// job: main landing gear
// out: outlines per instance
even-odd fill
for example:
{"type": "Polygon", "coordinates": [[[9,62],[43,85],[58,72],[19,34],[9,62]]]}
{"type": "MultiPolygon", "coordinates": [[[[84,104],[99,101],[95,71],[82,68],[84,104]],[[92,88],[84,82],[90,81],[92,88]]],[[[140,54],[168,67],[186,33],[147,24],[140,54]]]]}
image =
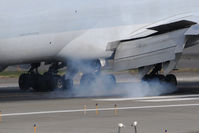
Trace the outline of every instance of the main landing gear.
{"type": "Polygon", "coordinates": [[[36,91],[52,91],[56,89],[72,89],[73,87],[73,79],[76,74],[80,71],[84,73],[81,78],[80,81],[80,87],[104,87],[108,88],[106,89],[111,89],[115,87],[116,83],[116,79],[114,75],[110,74],[101,74],[101,65],[100,60],[91,60],[87,61],[76,61],[78,62],[68,61],[67,64],[67,73],[63,76],[58,75],[58,69],[62,68],[66,65],[65,64],[56,62],[56,63],[51,64],[48,71],[43,74],[38,73],[38,68],[40,65],[40,63],[32,64],[30,69],[28,73],[22,74],[19,78],[19,86],[21,90],[27,90],[32,89],[36,91]]]}
{"type": "Polygon", "coordinates": [[[44,73],[45,74],[41,74],[38,72],[38,68],[40,65],[40,63],[36,63],[38,64],[32,64],[30,69],[27,74],[22,74],[19,78],[19,86],[21,90],[27,90],[31,88],[36,91],[53,91],[55,89],[63,89],[66,85],[66,84],[63,77],[57,74],[58,73],[58,69],[63,67],[63,65],[58,63],[55,63],[50,66],[48,72],[44,73]]]}
{"type": "Polygon", "coordinates": [[[168,83],[173,86],[177,86],[177,80],[175,75],[171,74],[165,76],[160,74],[159,73],[159,72],[162,68],[162,64],[159,64],[155,65],[155,66],[151,73],[148,74],[143,77],[143,81],[147,81],[158,80],[161,82],[168,83]]]}

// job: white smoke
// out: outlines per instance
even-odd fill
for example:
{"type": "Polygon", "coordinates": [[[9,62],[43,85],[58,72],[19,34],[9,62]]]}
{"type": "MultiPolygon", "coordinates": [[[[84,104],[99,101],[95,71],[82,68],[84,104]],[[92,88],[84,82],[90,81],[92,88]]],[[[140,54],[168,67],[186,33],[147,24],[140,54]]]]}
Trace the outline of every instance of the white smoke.
{"type": "Polygon", "coordinates": [[[153,80],[149,82],[143,81],[131,83],[119,83],[115,86],[114,84],[105,84],[103,79],[101,78],[99,78],[99,79],[90,85],[86,85],[82,86],[80,85],[74,88],[69,92],[75,97],[88,97],[105,96],[111,96],[130,97],[137,97],[152,96],[156,96],[171,93],[177,90],[177,88],[173,86],[168,84],[169,83],[160,82],[157,80],[153,80]]]}
{"type": "Polygon", "coordinates": [[[152,96],[156,96],[171,93],[177,90],[177,88],[165,82],[160,82],[159,80],[155,79],[148,82],[139,80],[136,76],[133,75],[126,72],[124,73],[116,74],[116,84],[110,80],[111,78],[111,74],[105,71],[101,71],[101,72],[96,74],[93,70],[97,67],[93,66],[92,59],[92,61],[76,60],[72,59],[69,63],[70,64],[69,66],[77,69],[81,72],[89,73],[93,77],[87,82],[83,84],[76,83],[81,80],[81,75],[78,76],[78,73],[75,77],[69,77],[72,75],[68,74],[66,77],[74,80],[74,87],[64,92],[59,90],[52,92],[55,95],[59,97],[103,97],[110,96],[131,97],[137,97],[152,96]],[[88,72],[91,71],[90,73],[88,72]]]}
{"type": "MultiPolygon", "coordinates": [[[[159,80],[152,80],[148,82],[144,81],[137,80],[135,76],[132,75],[130,77],[134,80],[129,81],[129,76],[126,80],[124,76],[116,76],[117,81],[116,85],[113,83],[107,82],[106,73],[105,73],[97,75],[95,80],[87,84],[79,84],[79,81],[78,82],[76,78],[74,82],[74,87],[68,90],[62,91],[64,90],[54,90],[56,91],[50,93],[47,97],[51,96],[53,99],[53,97],[62,98],[85,97],[124,97],[128,98],[135,97],[156,96],[173,93],[173,92],[178,91],[176,87],[164,82],[160,82],[159,80]]],[[[129,75],[131,74],[126,73],[125,74],[129,75]]],[[[80,78],[78,75],[78,81],[80,78]]]]}

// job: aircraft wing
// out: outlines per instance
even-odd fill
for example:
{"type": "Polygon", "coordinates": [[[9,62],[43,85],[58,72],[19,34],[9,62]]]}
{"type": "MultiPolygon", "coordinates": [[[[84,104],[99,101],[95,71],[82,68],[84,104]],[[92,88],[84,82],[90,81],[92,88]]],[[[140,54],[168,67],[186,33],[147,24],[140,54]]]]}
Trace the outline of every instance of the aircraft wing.
{"type": "Polygon", "coordinates": [[[113,59],[114,59],[113,69],[116,71],[137,68],[154,65],[160,63],[164,64],[165,73],[169,72],[175,67],[178,60],[184,49],[184,48],[198,44],[199,34],[199,26],[197,22],[191,21],[185,19],[183,20],[179,20],[168,23],[164,23],[159,25],[151,26],[153,27],[148,27],[140,33],[133,36],[129,39],[116,41],[114,42],[110,42],[107,47],[107,50],[114,51],[113,59]]]}

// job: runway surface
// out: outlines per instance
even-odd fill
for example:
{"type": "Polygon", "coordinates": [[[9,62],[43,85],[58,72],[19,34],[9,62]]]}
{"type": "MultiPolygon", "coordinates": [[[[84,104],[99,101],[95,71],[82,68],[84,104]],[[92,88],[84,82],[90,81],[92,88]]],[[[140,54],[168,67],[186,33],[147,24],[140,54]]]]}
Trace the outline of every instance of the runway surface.
{"type": "Polygon", "coordinates": [[[18,91],[18,86],[14,87],[14,81],[8,88],[5,84],[1,84],[0,93],[0,107],[2,119],[0,123],[0,133],[29,133],[33,132],[33,125],[37,123],[37,133],[103,133],[118,133],[118,123],[122,123],[127,127],[121,129],[121,133],[130,133],[134,132],[133,128],[130,126],[134,121],[138,121],[138,133],[163,133],[166,128],[169,133],[199,133],[199,127],[198,125],[199,121],[199,86],[197,83],[197,75],[187,76],[187,79],[180,75],[178,77],[179,83],[179,90],[173,93],[160,96],[136,97],[105,96],[91,97],[78,97],[74,98],[70,96],[64,96],[65,92],[61,92],[61,95],[58,95],[58,92],[53,92],[49,93],[43,92],[37,93],[32,91],[22,92],[18,91]],[[98,115],[96,115],[96,104],[98,104],[98,115]],[[85,113],[84,104],[87,108],[85,113]],[[117,109],[117,114],[115,114],[115,109],[117,109]],[[188,79],[192,78],[192,80],[188,79]]]}

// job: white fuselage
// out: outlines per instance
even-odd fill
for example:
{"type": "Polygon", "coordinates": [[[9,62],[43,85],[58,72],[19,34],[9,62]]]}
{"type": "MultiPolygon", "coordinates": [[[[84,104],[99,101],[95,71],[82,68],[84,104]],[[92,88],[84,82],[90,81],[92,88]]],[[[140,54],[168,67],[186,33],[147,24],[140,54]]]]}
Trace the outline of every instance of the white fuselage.
{"type": "Polygon", "coordinates": [[[0,0],[0,65],[7,65],[27,63],[56,59],[78,58],[79,59],[90,59],[107,57],[111,56],[111,52],[106,51],[107,43],[118,40],[129,38],[133,32],[147,25],[172,16],[192,12],[197,12],[199,9],[199,0],[117,0],[42,0],[19,0],[15,1],[11,0],[0,0]]]}

